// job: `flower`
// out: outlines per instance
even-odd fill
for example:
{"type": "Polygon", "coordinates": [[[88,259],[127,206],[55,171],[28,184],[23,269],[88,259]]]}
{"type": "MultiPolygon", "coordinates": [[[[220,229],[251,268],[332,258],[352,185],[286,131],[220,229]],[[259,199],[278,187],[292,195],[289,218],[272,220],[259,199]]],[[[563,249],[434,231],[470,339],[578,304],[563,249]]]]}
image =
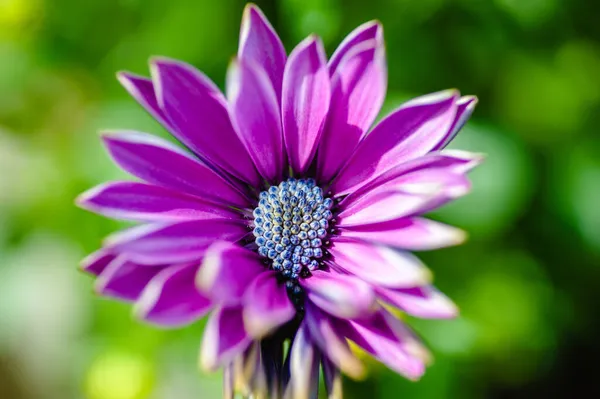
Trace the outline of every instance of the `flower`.
{"type": "Polygon", "coordinates": [[[288,55],[274,30],[257,6],[249,5],[244,12],[238,54],[227,72],[226,98],[206,76],[188,64],[160,57],[150,60],[151,79],[120,72],[117,77],[130,94],[188,149],[149,135],[130,131],[105,133],[102,140],[117,165],[140,180],[105,183],[79,196],[79,206],[110,217],[143,223],[107,238],[102,248],[83,261],[82,268],[97,277],[95,287],[97,293],[134,303],[135,314],[150,323],[172,327],[189,324],[210,313],[203,340],[200,361],[205,370],[224,368],[225,397],[232,397],[234,389],[253,397],[314,398],[321,366],[330,398],[341,398],[340,371],[357,378],[364,368],[347,341],[351,341],[400,374],[415,380],[423,374],[428,353],[414,333],[388,309],[392,307],[422,318],[451,318],[458,312],[450,300],[431,286],[431,274],[411,251],[428,250],[462,243],[464,235],[460,230],[419,216],[470,191],[466,173],[481,161],[480,155],[443,149],[469,118],[477,99],[451,90],[423,96],[403,104],[369,131],[384,101],[387,77],[382,26],[377,22],[367,22],[350,33],[328,61],[319,37],[309,36],[288,55]]]}

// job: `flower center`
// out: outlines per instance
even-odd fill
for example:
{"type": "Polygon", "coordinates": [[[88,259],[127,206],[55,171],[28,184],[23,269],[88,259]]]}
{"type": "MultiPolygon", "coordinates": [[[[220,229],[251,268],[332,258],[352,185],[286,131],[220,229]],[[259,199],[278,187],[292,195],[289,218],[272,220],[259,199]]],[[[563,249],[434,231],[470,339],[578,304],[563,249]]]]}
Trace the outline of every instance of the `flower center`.
{"type": "Polygon", "coordinates": [[[297,279],[301,276],[308,276],[310,272],[320,268],[320,261],[324,255],[323,248],[323,241],[328,235],[329,222],[333,216],[331,209],[333,205],[333,199],[324,197],[322,189],[318,187],[313,179],[297,179],[291,178],[260,193],[258,206],[253,210],[254,220],[254,234],[259,254],[271,260],[272,269],[279,272],[286,280],[289,288],[295,288],[297,279]]]}

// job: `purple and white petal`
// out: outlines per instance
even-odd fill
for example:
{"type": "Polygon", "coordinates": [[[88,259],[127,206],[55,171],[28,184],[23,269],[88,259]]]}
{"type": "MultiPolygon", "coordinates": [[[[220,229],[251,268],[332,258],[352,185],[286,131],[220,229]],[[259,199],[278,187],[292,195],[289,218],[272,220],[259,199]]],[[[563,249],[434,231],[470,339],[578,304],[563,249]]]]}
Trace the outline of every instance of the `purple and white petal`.
{"type": "Polygon", "coordinates": [[[329,250],[332,256],[331,264],[333,268],[354,275],[359,279],[374,285],[397,288],[408,288],[427,284],[431,279],[431,272],[414,256],[409,253],[398,251],[388,247],[340,237],[332,240],[332,245],[329,250]]]}
{"type": "Polygon", "coordinates": [[[127,91],[152,117],[158,121],[170,132],[174,132],[173,128],[170,123],[167,117],[157,102],[156,93],[151,79],[133,74],[128,72],[118,72],[117,78],[121,84],[127,91]]]}
{"type": "Polygon", "coordinates": [[[420,251],[437,249],[462,244],[466,239],[466,234],[463,230],[438,222],[423,218],[415,217],[409,218],[402,218],[380,223],[360,225],[340,228],[340,236],[369,242],[382,244],[406,250],[415,251],[420,251]]]}
{"type": "Polygon", "coordinates": [[[245,350],[252,343],[252,338],[248,335],[243,327],[242,306],[234,306],[220,308],[214,311],[209,318],[205,328],[201,347],[200,362],[203,369],[209,371],[214,371],[220,367],[231,363],[234,358],[245,350]]]}
{"type": "Polygon", "coordinates": [[[382,42],[373,40],[361,43],[348,52],[332,77],[332,98],[325,132],[322,137],[317,155],[317,167],[320,181],[327,182],[331,180],[353,153],[360,140],[364,137],[380,110],[385,98],[387,83],[387,71],[385,59],[385,49],[382,42]]]}
{"type": "Polygon", "coordinates": [[[458,92],[449,90],[420,97],[404,104],[377,124],[371,132],[360,144],[348,162],[335,179],[331,187],[332,191],[339,195],[347,194],[396,166],[402,163],[428,153],[444,138],[452,125],[456,116],[458,92]]]}
{"type": "Polygon", "coordinates": [[[318,270],[313,272],[311,277],[299,281],[302,286],[306,291],[308,300],[324,311],[334,316],[342,318],[353,318],[362,317],[371,313],[376,309],[376,298],[372,289],[367,283],[353,276],[336,273],[330,273],[318,270]]]}
{"type": "Polygon", "coordinates": [[[324,356],[323,356],[321,361],[325,387],[327,394],[327,399],[343,399],[343,382],[342,376],[339,369],[330,361],[324,356]]]}
{"type": "Polygon", "coordinates": [[[173,144],[152,135],[130,131],[122,131],[103,135],[103,140],[111,156],[118,165],[127,172],[149,183],[197,196],[211,202],[242,207],[247,207],[250,203],[248,197],[233,186],[217,173],[204,164],[173,144]]]}
{"type": "Polygon", "coordinates": [[[275,92],[266,72],[251,61],[232,61],[227,76],[227,95],[232,123],[258,171],[266,180],[272,183],[280,181],[285,167],[285,159],[279,103],[275,92]]]}
{"type": "Polygon", "coordinates": [[[476,106],[478,101],[477,97],[473,96],[465,96],[460,98],[457,102],[457,113],[454,122],[452,126],[449,130],[447,136],[440,140],[439,144],[434,147],[432,151],[440,150],[446,147],[454,138],[470,117],[476,106]]]}
{"type": "Polygon", "coordinates": [[[217,240],[225,240],[236,241],[245,236],[248,232],[245,222],[225,219],[216,219],[212,220],[196,220],[164,224],[160,223],[137,226],[110,236],[105,240],[105,246],[111,250],[125,255],[136,262],[144,264],[184,263],[201,260],[208,247],[217,240]]]}
{"type": "Polygon", "coordinates": [[[137,300],[146,286],[164,267],[151,267],[140,265],[129,260],[123,256],[118,256],[100,273],[95,283],[94,289],[98,294],[126,301],[133,301],[137,300]]]}
{"type": "Polygon", "coordinates": [[[256,339],[262,338],[272,332],[278,327],[290,321],[296,314],[296,310],[288,297],[287,290],[284,284],[277,282],[277,273],[272,271],[264,271],[248,285],[244,295],[244,326],[247,332],[256,339]]]}
{"type": "Polygon", "coordinates": [[[286,62],[286,53],[283,44],[275,31],[260,9],[255,4],[248,4],[244,10],[240,32],[239,46],[238,51],[238,58],[242,60],[255,63],[261,67],[267,74],[276,94],[279,103],[280,102],[282,89],[283,73],[286,62]]]}
{"type": "Polygon", "coordinates": [[[328,359],[338,368],[353,378],[359,378],[364,375],[365,370],[363,365],[358,358],[354,355],[347,342],[338,329],[335,324],[330,321],[330,316],[320,311],[318,307],[308,302],[306,308],[304,322],[310,333],[312,340],[319,348],[324,355],[328,359]]]}
{"type": "Polygon", "coordinates": [[[80,263],[80,269],[86,272],[97,276],[103,272],[106,268],[117,256],[110,251],[104,248],[102,248],[86,256],[80,263]]]}
{"type": "Polygon", "coordinates": [[[380,287],[376,287],[376,291],[379,297],[386,302],[397,307],[407,313],[415,317],[436,319],[455,318],[458,314],[458,309],[452,301],[438,290],[431,286],[424,286],[422,287],[415,287],[407,289],[395,289],[380,287]]]}
{"type": "Polygon", "coordinates": [[[135,305],[134,312],[140,318],[157,325],[168,327],[177,327],[191,323],[206,315],[212,307],[212,303],[208,298],[197,291],[194,284],[194,277],[198,268],[198,264],[185,264],[165,268],[156,275],[147,285],[135,305]]]}
{"type": "Polygon", "coordinates": [[[116,219],[153,222],[169,222],[204,219],[238,219],[242,216],[231,209],[208,202],[197,197],[162,187],[145,183],[120,181],[102,184],[80,195],[77,200],[77,204],[83,208],[116,219]]]}
{"type": "Polygon", "coordinates": [[[196,287],[217,303],[231,303],[236,304],[240,302],[251,281],[267,270],[257,253],[250,250],[226,241],[219,241],[212,244],[205,253],[202,265],[195,278],[196,287]]]}
{"type": "Polygon", "coordinates": [[[329,75],[327,70],[326,57],[322,42],[318,38],[310,36],[299,44],[292,52],[285,68],[284,75],[282,97],[282,116],[284,139],[290,164],[294,172],[301,174],[306,171],[315,154],[322,133],[324,128],[330,103],[331,92],[329,75]]]}
{"type": "Polygon", "coordinates": [[[328,66],[331,76],[337,71],[339,65],[346,55],[356,47],[365,42],[374,40],[383,45],[383,26],[377,21],[369,21],[359,26],[346,36],[332,55],[328,63],[328,66]]]}
{"type": "Polygon", "coordinates": [[[319,381],[319,375],[320,353],[315,347],[310,337],[308,330],[305,325],[301,325],[296,334],[290,350],[290,370],[291,378],[289,390],[284,397],[292,399],[312,399],[317,397],[319,381]]]}
{"type": "Polygon", "coordinates": [[[234,131],[229,118],[226,99],[215,84],[201,72],[188,64],[178,61],[161,58],[151,61],[151,72],[158,101],[176,131],[177,138],[203,159],[222,170],[227,172],[245,182],[255,185],[260,185],[260,178],[247,152],[234,131]]]}

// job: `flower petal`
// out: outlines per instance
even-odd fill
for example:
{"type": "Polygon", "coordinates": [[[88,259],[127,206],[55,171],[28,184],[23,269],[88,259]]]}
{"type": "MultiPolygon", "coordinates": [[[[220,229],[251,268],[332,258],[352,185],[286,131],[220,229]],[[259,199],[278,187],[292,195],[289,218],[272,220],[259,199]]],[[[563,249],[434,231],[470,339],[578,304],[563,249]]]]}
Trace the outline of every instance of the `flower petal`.
{"type": "Polygon", "coordinates": [[[232,61],[228,71],[227,80],[227,95],[230,105],[231,120],[238,133],[240,139],[248,152],[260,174],[271,183],[281,180],[285,161],[280,112],[277,97],[268,76],[264,70],[249,61],[232,61]]]}
{"type": "Polygon", "coordinates": [[[112,250],[127,255],[131,259],[139,263],[148,264],[182,263],[200,260],[209,246],[216,240],[228,240],[235,241],[240,239],[249,232],[243,222],[225,219],[215,219],[213,220],[196,220],[164,224],[151,224],[139,226],[109,236],[105,241],[105,245],[112,250]]]}
{"type": "Polygon", "coordinates": [[[387,73],[383,43],[373,40],[361,44],[348,53],[332,78],[332,99],[325,132],[322,137],[317,155],[317,168],[320,180],[326,182],[331,180],[352,154],[359,142],[364,136],[379,112],[385,98],[387,82],[387,73]]]}
{"type": "Polygon", "coordinates": [[[341,321],[339,324],[344,326],[343,330],[346,337],[352,340],[359,346],[374,356],[393,370],[412,380],[419,379],[423,374],[425,370],[425,364],[423,358],[419,356],[415,352],[414,348],[420,348],[421,345],[411,337],[405,336],[399,336],[398,331],[395,327],[390,319],[392,316],[382,309],[370,319],[351,321],[341,321]]]}
{"type": "Polygon", "coordinates": [[[202,73],[190,65],[178,61],[161,58],[151,61],[151,72],[159,104],[166,114],[177,133],[177,138],[202,158],[221,169],[248,183],[255,185],[260,184],[260,179],[247,152],[237,136],[231,124],[228,113],[226,100],[216,85],[202,73]]]}
{"type": "Polygon", "coordinates": [[[297,311],[289,299],[285,285],[277,282],[277,273],[272,271],[268,272],[264,271],[249,284],[245,293],[244,310],[244,325],[249,334],[256,339],[262,338],[280,326],[293,319],[297,311]]]}
{"type": "Polygon", "coordinates": [[[424,285],[431,280],[431,273],[418,259],[409,253],[398,251],[385,246],[366,243],[347,238],[335,238],[329,250],[332,256],[333,267],[354,275],[371,284],[385,287],[404,288],[424,285]]]}
{"type": "Polygon", "coordinates": [[[243,327],[242,306],[233,307],[225,307],[218,309],[212,313],[205,327],[203,339],[201,347],[200,364],[203,369],[209,371],[214,371],[220,367],[230,363],[235,357],[246,349],[251,344],[252,340],[243,327]]]}
{"type": "Polygon", "coordinates": [[[413,251],[418,251],[438,249],[461,244],[466,240],[466,233],[460,229],[434,221],[423,218],[412,217],[410,218],[402,218],[380,223],[362,225],[340,228],[340,236],[376,243],[387,245],[398,248],[413,251]]]}
{"type": "Polygon", "coordinates": [[[325,387],[327,394],[327,399],[343,399],[343,389],[342,376],[339,369],[330,361],[324,356],[321,360],[325,387]]]}
{"type": "Polygon", "coordinates": [[[138,317],[154,324],[170,327],[182,326],[195,321],[204,316],[212,307],[211,301],[196,290],[194,283],[194,276],[198,268],[197,264],[186,264],[164,268],[147,285],[136,303],[134,311],[138,317]]]}
{"type": "Polygon", "coordinates": [[[98,275],[102,273],[106,268],[116,257],[116,255],[104,248],[102,248],[86,256],[80,263],[80,269],[93,275],[98,275]]]}
{"type": "Polygon", "coordinates": [[[305,325],[301,325],[297,332],[291,347],[290,360],[291,380],[289,388],[291,391],[290,399],[311,399],[316,398],[318,393],[320,354],[311,341],[310,336],[305,325]]]}
{"type": "Polygon", "coordinates": [[[194,195],[212,202],[241,207],[246,207],[250,203],[248,198],[206,165],[192,157],[184,151],[166,141],[151,135],[129,131],[121,131],[121,132],[104,135],[103,139],[107,148],[115,162],[127,172],[149,183],[194,195]]]}
{"type": "Polygon", "coordinates": [[[322,312],[314,305],[307,301],[304,321],[310,333],[312,340],[320,349],[326,357],[328,359],[344,372],[353,378],[359,378],[364,375],[365,370],[363,364],[356,358],[345,339],[340,333],[335,325],[331,323],[328,316],[322,312]]]}
{"type": "Polygon", "coordinates": [[[436,319],[453,318],[458,315],[458,309],[452,301],[438,290],[431,286],[425,286],[421,287],[416,287],[408,289],[392,289],[380,287],[376,287],[377,294],[385,301],[397,307],[407,313],[415,317],[436,319]]]}
{"type": "Polygon", "coordinates": [[[373,291],[369,285],[359,279],[352,276],[335,273],[330,273],[322,271],[315,271],[310,278],[300,280],[300,283],[307,292],[307,298],[314,304],[326,312],[337,317],[344,318],[354,318],[363,316],[372,313],[376,306],[376,298],[373,291]]]}
{"type": "Polygon", "coordinates": [[[267,74],[275,91],[278,101],[281,100],[283,73],[286,62],[286,53],[283,44],[275,31],[260,9],[255,4],[248,4],[244,10],[240,32],[238,56],[241,60],[246,61],[253,62],[261,66],[267,74]]]}
{"type": "Polygon", "coordinates": [[[360,144],[346,165],[334,180],[331,190],[338,195],[346,194],[367,183],[397,165],[430,152],[443,138],[452,126],[456,115],[458,92],[451,90],[436,93],[414,99],[406,103],[382,120],[360,144]]]}
{"type": "Polygon", "coordinates": [[[175,131],[174,130],[165,114],[158,104],[152,80],[144,77],[127,72],[119,72],[117,75],[117,79],[132,97],[139,102],[145,110],[150,113],[151,116],[162,124],[165,128],[171,132],[175,131]]]}
{"type": "Polygon", "coordinates": [[[252,251],[229,242],[219,241],[211,245],[206,252],[204,258],[202,265],[195,278],[197,288],[208,295],[213,301],[223,303],[239,303],[249,284],[254,279],[261,274],[266,272],[267,268],[262,264],[258,254],[252,251]]]}
{"type": "Polygon", "coordinates": [[[136,301],[148,283],[153,278],[164,268],[162,267],[151,267],[140,265],[129,260],[123,256],[118,256],[103,270],[98,277],[95,284],[95,291],[102,295],[107,296],[126,301],[136,301]]]}
{"type": "Polygon", "coordinates": [[[330,82],[326,64],[326,58],[322,42],[317,37],[309,37],[299,44],[292,52],[286,65],[284,73],[282,101],[282,118],[285,144],[292,169],[299,174],[305,172],[313,158],[325,124],[330,102],[330,82]]]}
{"type": "Polygon", "coordinates": [[[351,33],[347,35],[334,52],[331,57],[328,64],[330,74],[333,75],[344,57],[357,46],[367,41],[376,40],[381,43],[383,43],[383,29],[381,25],[378,21],[369,21],[355,28],[351,33]]]}
{"type": "Polygon", "coordinates": [[[447,136],[441,140],[440,140],[439,144],[434,147],[432,151],[440,150],[447,146],[454,138],[470,117],[478,101],[477,97],[473,96],[465,96],[460,98],[457,102],[457,113],[454,122],[452,126],[449,130],[447,136]]]}
{"type": "Polygon", "coordinates": [[[80,195],[77,200],[77,204],[83,208],[113,218],[138,221],[163,222],[188,220],[221,218],[232,219],[240,218],[240,215],[224,207],[209,203],[199,198],[154,185],[136,182],[110,182],[98,186],[80,195]]]}

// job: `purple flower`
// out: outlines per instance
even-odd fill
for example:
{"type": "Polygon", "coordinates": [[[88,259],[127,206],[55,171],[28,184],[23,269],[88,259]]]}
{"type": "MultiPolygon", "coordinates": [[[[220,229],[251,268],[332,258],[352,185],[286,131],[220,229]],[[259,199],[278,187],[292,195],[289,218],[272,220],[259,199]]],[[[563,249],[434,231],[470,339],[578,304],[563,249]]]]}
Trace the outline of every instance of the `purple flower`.
{"type": "Polygon", "coordinates": [[[83,261],[83,269],[97,276],[95,288],[101,294],[134,303],[135,314],[148,322],[171,327],[192,323],[210,313],[201,349],[201,365],[209,371],[224,367],[226,398],[235,390],[254,397],[315,398],[321,366],[331,399],[341,397],[340,370],[353,377],[360,376],[364,369],[347,342],[351,341],[394,370],[412,380],[421,377],[428,354],[416,336],[382,304],[388,304],[408,314],[425,318],[450,318],[458,312],[450,300],[431,286],[431,274],[410,251],[435,249],[461,243],[465,237],[460,230],[419,216],[467,193],[470,187],[465,174],[482,160],[479,155],[443,149],[468,119],[476,103],[475,97],[462,97],[453,90],[428,95],[406,102],[370,130],[384,100],[387,77],[382,26],[370,21],[350,33],[328,61],[319,37],[309,36],[287,56],[280,39],[259,9],[250,4],[243,15],[238,54],[227,73],[226,98],[208,78],[188,64],[163,58],[151,60],[151,79],[120,72],[119,79],[132,96],[189,149],[185,150],[156,137],[131,131],[108,133],[102,139],[115,162],[141,182],[110,182],[84,193],[77,202],[84,208],[114,218],[137,221],[143,224],[108,237],[102,248],[83,261]]]}

